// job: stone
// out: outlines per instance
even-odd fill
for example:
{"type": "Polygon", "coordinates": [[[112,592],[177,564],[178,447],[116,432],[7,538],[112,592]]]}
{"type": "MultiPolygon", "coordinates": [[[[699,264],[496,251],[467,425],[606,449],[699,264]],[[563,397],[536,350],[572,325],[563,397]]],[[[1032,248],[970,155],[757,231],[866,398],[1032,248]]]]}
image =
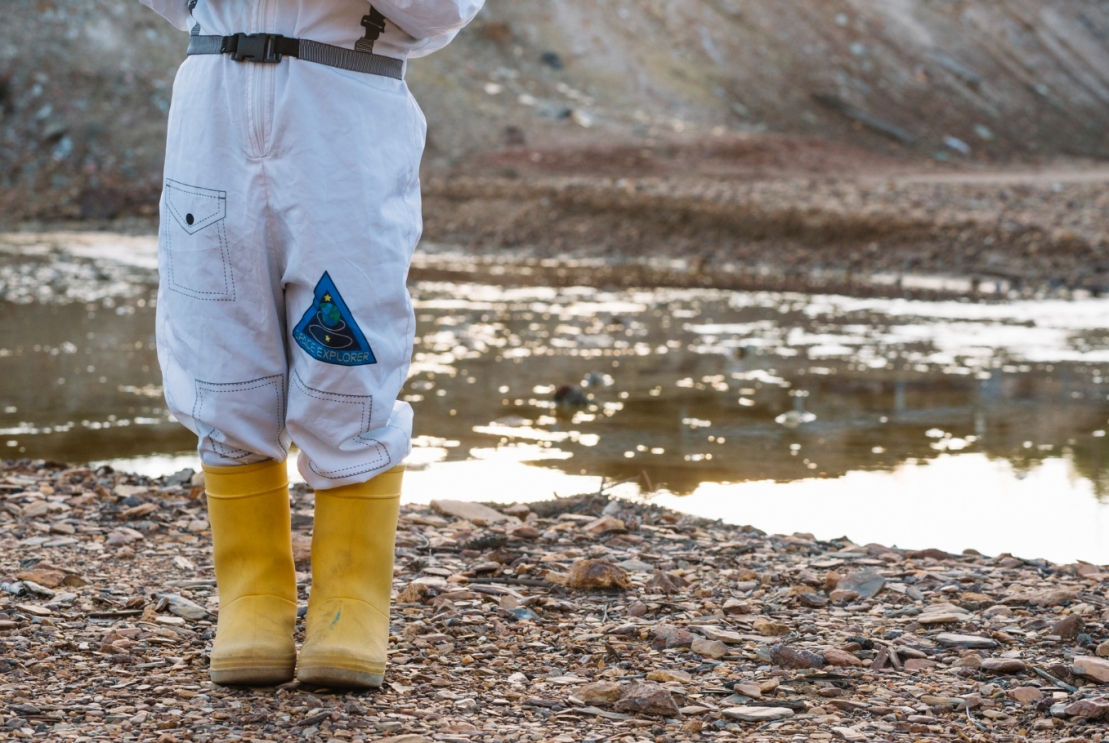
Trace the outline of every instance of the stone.
{"type": "Polygon", "coordinates": [[[1084,699],[1075,702],[1066,707],[1065,714],[1070,717],[1074,717],[1084,719],[1096,720],[1106,718],[1109,713],[1109,700],[1103,697],[1084,699]]]}
{"type": "Polygon", "coordinates": [[[689,585],[681,576],[676,576],[661,571],[654,574],[647,582],[644,586],[644,590],[648,593],[670,595],[680,593],[682,589],[689,585]]]}
{"type": "Polygon", "coordinates": [[[828,604],[830,599],[815,593],[810,593],[806,592],[799,595],[797,600],[804,606],[812,608],[825,608],[828,604]]]}
{"type": "Polygon", "coordinates": [[[687,672],[679,670],[665,669],[652,671],[647,674],[647,680],[661,683],[676,682],[684,684],[689,684],[692,680],[692,676],[687,672]]]}
{"type": "Polygon", "coordinates": [[[779,636],[788,635],[791,631],[789,626],[779,622],[763,618],[755,619],[753,626],[754,630],[760,634],[768,636],[779,636]]]}
{"type": "Polygon", "coordinates": [[[705,626],[700,628],[705,637],[710,640],[716,640],[726,644],[733,645],[743,644],[744,640],[743,636],[738,633],[732,631],[710,626],[705,626]]]}
{"type": "Polygon", "coordinates": [[[833,648],[821,651],[827,665],[841,667],[859,667],[863,666],[863,662],[851,652],[833,648]]]}
{"type": "Polygon", "coordinates": [[[50,610],[40,606],[29,604],[18,604],[14,607],[20,611],[36,616],[44,617],[46,616],[50,616],[54,613],[50,610]]]}
{"type": "Polygon", "coordinates": [[[636,618],[643,617],[648,613],[648,609],[647,605],[639,601],[634,601],[628,608],[627,613],[629,617],[636,618]]]}
{"type": "Polygon", "coordinates": [[[168,609],[171,613],[184,619],[195,620],[205,619],[208,615],[208,611],[203,607],[177,594],[159,594],[158,599],[165,599],[168,603],[168,609]]]}
{"type": "Polygon", "coordinates": [[[159,509],[158,503],[147,502],[122,511],[119,515],[120,520],[135,520],[151,514],[159,509]]]}
{"type": "Polygon", "coordinates": [[[589,534],[598,535],[613,533],[621,533],[627,531],[625,522],[612,516],[601,516],[601,517],[583,526],[582,530],[589,534]]]}
{"type": "Polygon", "coordinates": [[[937,662],[924,658],[910,658],[904,662],[904,670],[910,672],[914,672],[932,669],[937,666],[937,662]]]}
{"type": "Polygon", "coordinates": [[[1105,658],[1109,658],[1109,640],[1106,640],[1098,645],[1095,652],[1098,657],[1105,658]]]}
{"type": "Polygon", "coordinates": [[[622,694],[621,687],[618,683],[603,681],[583,685],[575,690],[574,696],[588,704],[611,704],[619,700],[622,694]]]}
{"type": "Polygon", "coordinates": [[[724,603],[722,609],[726,614],[735,615],[742,615],[752,613],[748,602],[737,599],[731,598],[724,603]]]}
{"type": "Polygon", "coordinates": [[[658,625],[651,630],[652,639],[652,645],[655,649],[660,650],[672,648],[690,647],[694,640],[693,636],[688,629],[675,627],[671,625],[658,625]]]}
{"type": "Polygon", "coordinates": [[[999,645],[994,639],[971,635],[967,635],[951,633],[941,633],[934,638],[939,644],[951,647],[960,647],[970,649],[990,649],[995,648],[999,645]]]}
{"type": "Polygon", "coordinates": [[[575,563],[570,570],[567,584],[572,588],[578,590],[626,590],[632,587],[627,571],[609,562],[601,560],[583,560],[575,563]]]}
{"type": "Polygon", "coordinates": [[[1109,661],[1098,657],[1083,656],[1079,656],[1074,658],[1072,665],[1072,672],[1076,675],[1092,679],[1100,683],[1109,683],[1109,661]]]}
{"type": "Polygon", "coordinates": [[[983,659],[979,655],[972,653],[968,653],[954,662],[952,666],[956,668],[966,668],[974,670],[981,669],[984,663],[983,659]]]}
{"type": "Polygon", "coordinates": [[[1024,686],[1010,690],[1009,697],[1024,705],[1039,703],[1043,698],[1043,694],[1038,688],[1029,686],[1024,686]]]}
{"type": "MultiPolygon", "coordinates": [[[[1023,661],[1018,659],[1002,658],[988,658],[980,661],[978,666],[982,671],[994,674],[1010,674],[1025,673],[1029,671],[1028,665],[1023,661]]],[[[976,656],[967,656],[970,657],[978,657],[976,656]]]]}
{"type": "Polygon", "coordinates": [[[828,597],[830,601],[837,603],[846,603],[855,601],[859,598],[859,594],[853,590],[847,590],[837,589],[832,591],[831,591],[828,597]]]}
{"type": "Polygon", "coordinates": [[[763,690],[757,683],[751,682],[736,682],[733,687],[733,691],[738,694],[757,700],[762,699],[763,694],[763,690]]]}
{"type": "Polygon", "coordinates": [[[799,649],[792,648],[783,644],[777,644],[771,650],[771,662],[775,665],[785,669],[824,668],[825,662],[822,655],[799,649]]]}
{"type": "Polygon", "coordinates": [[[864,570],[848,574],[837,582],[836,589],[846,591],[855,591],[860,599],[869,599],[874,597],[885,587],[886,579],[875,570],[864,570]]]}
{"type": "Polygon", "coordinates": [[[728,653],[728,649],[726,645],[720,641],[710,640],[702,638],[697,638],[692,641],[691,647],[691,651],[703,657],[708,657],[716,660],[722,657],[728,653]]]}
{"type": "Polygon", "coordinates": [[[868,736],[861,732],[852,728],[838,727],[833,727],[832,732],[839,736],[849,743],[861,743],[864,741],[868,740],[868,736]]]}
{"type": "Polygon", "coordinates": [[[968,617],[968,614],[948,612],[936,612],[938,613],[924,614],[917,616],[916,621],[923,625],[941,624],[950,623],[960,623],[966,621],[968,617]]]}
{"type": "Polygon", "coordinates": [[[1052,626],[1051,634],[1057,635],[1064,640],[1074,640],[1085,628],[1083,619],[1078,614],[1071,614],[1064,617],[1052,626]]]}
{"type": "Polygon", "coordinates": [[[454,500],[432,500],[430,505],[439,514],[470,522],[479,526],[488,526],[502,523],[515,524],[521,523],[517,517],[504,514],[490,507],[477,503],[454,500]]]}
{"type": "Polygon", "coordinates": [[[32,501],[21,508],[20,515],[24,518],[34,518],[42,516],[48,513],[50,509],[49,504],[45,501],[32,501]]]}
{"type": "Polygon", "coordinates": [[[752,722],[759,723],[787,719],[794,716],[793,710],[785,707],[737,707],[722,710],[722,714],[727,718],[743,722],[752,722]]]}
{"type": "Polygon", "coordinates": [[[65,574],[60,570],[26,570],[16,573],[16,580],[29,581],[39,584],[48,588],[58,588],[65,579],[65,574]]]}
{"type": "Polygon", "coordinates": [[[412,582],[397,596],[396,602],[400,604],[423,604],[438,594],[426,584],[412,582]]]}
{"type": "Polygon", "coordinates": [[[653,573],[655,570],[654,566],[649,563],[636,559],[630,559],[616,563],[616,565],[630,572],[653,573]]]}
{"type": "Polygon", "coordinates": [[[376,739],[370,743],[432,743],[432,739],[426,737],[421,735],[409,734],[396,736],[380,739],[376,739]]]}
{"type": "Polygon", "coordinates": [[[654,682],[645,681],[628,684],[624,689],[620,700],[615,703],[614,709],[618,712],[630,714],[640,714],[663,717],[680,717],[680,711],[670,690],[654,682]]]}
{"type": "Polygon", "coordinates": [[[1024,603],[1032,606],[1047,607],[1053,607],[1078,601],[1080,597],[1076,591],[1064,589],[1046,589],[1012,596],[1006,599],[1004,603],[1024,603]]]}

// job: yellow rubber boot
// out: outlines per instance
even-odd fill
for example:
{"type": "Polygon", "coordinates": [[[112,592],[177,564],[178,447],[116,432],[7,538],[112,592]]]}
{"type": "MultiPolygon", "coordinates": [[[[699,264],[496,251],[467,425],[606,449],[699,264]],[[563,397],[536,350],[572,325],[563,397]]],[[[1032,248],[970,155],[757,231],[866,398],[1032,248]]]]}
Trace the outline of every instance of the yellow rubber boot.
{"type": "Polygon", "coordinates": [[[306,621],[306,638],[298,660],[297,676],[300,681],[334,687],[379,687],[383,683],[389,634],[389,609],[391,597],[395,538],[404,465],[364,483],[316,492],[312,558],[313,581],[306,621]]]}
{"type": "Polygon", "coordinates": [[[297,650],[293,637],[297,612],[296,578],[292,553],[287,469],[284,462],[270,461],[235,467],[204,467],[210,525],[212,529],[215,570],[220,599],[217,633],[210,659],[210,675],[212,682],[223,685],[240,684],[267,685],[284,683],[293,679],[297,650]]]}

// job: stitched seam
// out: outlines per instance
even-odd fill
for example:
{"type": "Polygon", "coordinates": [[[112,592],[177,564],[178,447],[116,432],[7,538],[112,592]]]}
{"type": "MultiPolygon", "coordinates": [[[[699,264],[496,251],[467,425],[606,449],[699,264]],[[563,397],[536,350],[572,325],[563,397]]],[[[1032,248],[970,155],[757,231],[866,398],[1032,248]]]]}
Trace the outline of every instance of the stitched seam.
{"type": "Polygon", "coordinates": [[[316,467],[314,462],[310,462],[310,467],[314,473],[329,479],[340,479],[357,475],[364,474],[378,470],[391,465],[391,458],[385,446],[380,441],[369,439],[362,442],[370,442],[377,445],[377,449],[381,454],[376,462],[365,462],[361,464],[338,470],[322,471],[316,467]],[[377,464],[383,456],[386,461],[384,465],[377,464]]]}
{"type": "Polygon", "coordinates": [[[325,392],[307,386],[300,376],[298,371],[294,371],[294,381],[308,396],[323,400],[345,404],[362,404],[362,426],[363,432],[358,435],[357,439],[361,439],[368,430],[372,417],[373,395],[359,396],[325,392]],[[351,398],[346,400],[334,398],[351,398]]]}
{"type": "MultiPolygon", "coordinates": [[[[201,419],[199,414],[203,404],[203,393],[207,391],[216,394],[223,394],[227,392],[244,392],[267,387],[273,387],[277,401],[277,416],[279,423],[275,440],[278,449],[287,454],[287,450],[281,442],[281,435],[285,429],[285,406],[282,393],[284,386],[284,374],[257,379],[239,383],[214,383],[201,380],[195,380],[196,397],[193,410],[193,418],[200,423],[201,419]],[[212,389],[221,387],[226,389],[212,389]]],[[[221,456],[232,459],[240,459],[252,453],[242,449],[230,449],[221,442],[214,439],[209,434],[204,437],[212,442],[213,446],[221,456]],[[231,455],[231,451],[244,452],[236,456],[231,455]]]]}
{"type": "Polygon", "coordinates": [[[211,199],[215,199],[214,211],[196,224],[193,233],[197,232],[206,227],[204,223],[210,220],[217,221],[212,218],[223,212],[222,221],[226,216],[226,192],[208,189],[203,189],[167,179],[166,184],[167,196],[166,201],[169,208],[179,221],[185,221],[173,203],[170,193],[175,191],[193,196],[211,199]],[[220,201],[225,202],[221,208],[220,201]]]}

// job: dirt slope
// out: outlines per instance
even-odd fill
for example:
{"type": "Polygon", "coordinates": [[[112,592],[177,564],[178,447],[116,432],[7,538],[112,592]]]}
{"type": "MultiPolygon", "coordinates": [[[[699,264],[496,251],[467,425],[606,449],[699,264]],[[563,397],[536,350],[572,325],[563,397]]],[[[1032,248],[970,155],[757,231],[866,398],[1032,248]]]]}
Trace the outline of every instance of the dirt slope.
{"type": "MultiPolygon", "coordinates": [[[[429,168],[474,167],[472,156],[523,143],[560,148],[634,142],[646,138],[703,138],[713,131],[775,132],[845,142],[894,155],[963,157],[1000,159],[1061,154],[1103,157],[1109,152],[1109,6],[1097,0],[886,0],[547,0],[541,4],[491,0],[479,20],[446,52],[413,64],[410,79],[431,120],[429,168]]],[[[6,215],[105,216],[149,208],[158,184],[165,116],[173,72],[183,53],[184,39],[134,0],[6,0],[0,35],[0,208],[6,215]]]]}

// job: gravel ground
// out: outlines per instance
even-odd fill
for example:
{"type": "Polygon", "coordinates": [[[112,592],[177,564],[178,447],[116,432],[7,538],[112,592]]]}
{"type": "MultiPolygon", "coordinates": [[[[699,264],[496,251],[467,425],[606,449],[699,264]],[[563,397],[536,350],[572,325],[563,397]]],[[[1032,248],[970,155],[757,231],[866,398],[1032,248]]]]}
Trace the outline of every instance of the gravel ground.
{"type": "MultiPolygon", "coordinates": [[[[403,508],[398,539],[391,666],[384,690],[356,694],[292,684],[270,689],[227,689],[208,683],[206,661],[219,605],[212,576],[202,482],[189,470],[159,481],[121,473],[23,461],[0,469],[0,739],[192,741],[279,740],[373,741],[510,741],[845,740],[1102,741],[1109,671],[1103,567],[925,550],[913,552],[804,535],[775,536],[596,495],[501,509],[448,501],[403,508]]],[[[313,494],[299,485],[293,491],[294,539],[303,602],[310,585],[308,553],[313,494]]]]}

